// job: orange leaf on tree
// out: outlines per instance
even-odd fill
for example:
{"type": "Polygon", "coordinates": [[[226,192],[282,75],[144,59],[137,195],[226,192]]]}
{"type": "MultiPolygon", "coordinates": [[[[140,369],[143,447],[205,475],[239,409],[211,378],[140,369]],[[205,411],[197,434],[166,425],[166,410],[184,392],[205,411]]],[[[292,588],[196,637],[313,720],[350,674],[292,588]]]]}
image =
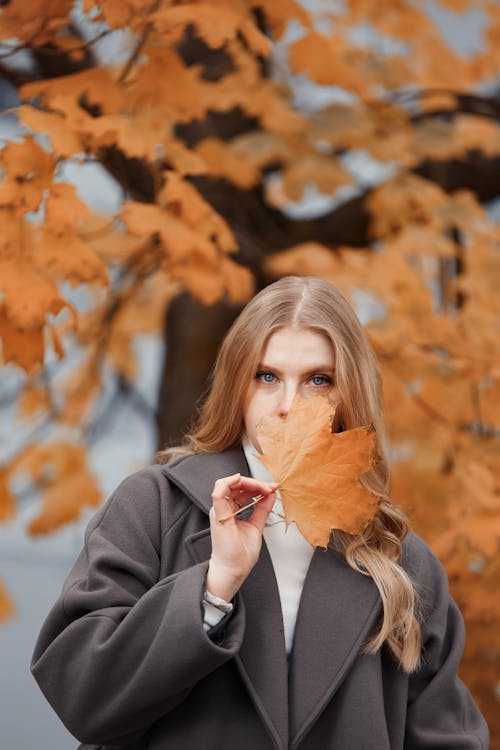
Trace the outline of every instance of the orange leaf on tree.
{"type": "MultiPolygon", "coordinates": [[[[62,229],[54,228],[54,222],[43,231],[38,232],[32,248],[32,259],[37,266],[45,271],[48,278],[63,279],[74,286],[84,282],[93,284],[99,288],[108,287],[108,273],[105,263],[89,245],[79,237],[74,227],[67,226],[62,229]]],[[[67,213],[71,212],[70,206],[67,213]]]]}
{"type": "Polygon", "coordinates": [[[31,520],[28,526],[28,531],[31,536],[36,536],[51,533],[67,523],[78,519],[85,508],[97,506],[101,499],[101,493],[95,477],[88,465],[86,451],[84,445],[59,442],[42,445],[33,444],[17,463],[16,470],[29,473],[41,489],[41,503],[37,513],[31,520]]]}
{"type": "Polygon", "coordinates": [[[45,324],[47,313],[58,314],[63,307],[67,305],[65,300],[60,294],[56,286],[46,273],[36,268],[22,257],[18,259],[12,257],[0,261],[0,289],[3,295],[3,305],[6,313],[13,324],[23,330],[40,327],[45,324]],[[25,293],[27,289],[31,290],[29,296],[25,293]]]}
{"type": "Polygon", "coordinates": [[[263,454],[258,457],[279,484],[287,526],[294,521],[303,535],[314,546],[327,547],[332,529],[342,530],[354,535],[361,533],[376,512],[380,499],[360,482],[360,477],[375,465],[378,459],[376,436],[373,426],[368,425],[333,434],[331,428],[335,409],[324,397],[319,396],[307,399],[296,398],[285,420],[277,417],[264,418],[258,426],[258,438],[263,454]]]}
{"type": "Polygon", "coordinates": [[[233,183],[242,190],[248,189],[254,186],[259,182],[260,176],[260,172],[256,166],[249,157],[245,157],[244,153],[236,153],[234,149],[228,144],[216,138],[211,137],[203,140],[196,147],[196,154],[202,158],[208,166],[210,174],[221,177],[233,183]]]}
{"type": "Polygon", "coordinates": [[[0,580],[0,623],[12,617],[15,613],[15,608],[10,597],[9,596],[5,587],[0,580]]]}
{"type": "Polygon", "coordinates": [[[60,111],[56,103],[58,97],[65,97],[68,102],[72,100],[83,114],[87,114],[80,105],[80,101],[84,99],[87,105],[94,105],[99,107],[99,112],[103,114],[111,114],[122,111],[125,101],[124,91],[114,79],[110,71],[102,67],[91,67],[90,69],[52,78],[30,82],[20,87],[21,98],[26,99],[40,97],[42,103],[60,111]]]}
{"type": "Polygon", "coordinates": [[[29,373],[33,372],[42,364],[44,355],[43,330],[43,325],[39,325],[26,329],[20,329],[7,315],[4,310],[0,309],[0,330],[1,352],[0,362],[7,364],[10,362],[14,362],[29,373]]]}
{"type": "Polygon", "coordinates": [[[29,380],[19,398],[17,405],[18,413],[21,418],[28,419],[39,415],[39,413],[47,411],[50,407],[49,395],[46,388],[42,387],[32,380],[29,380]]]}
{"type": "Polygon", "coordinates": [[[14,498],[10,490],[8,482],[8,473],[5,469],[0,469],[0,522],[10,521],[14,517],[15,511],[15,503],[14,498]]]}
{"type": "Polygon", "coordinates": [[[56,160],[31,138],[27,137],[22,143],[10,142],[0,151],[0,168],[6,171],[0,182],[0,205],[12,208],[20,218],[27,212],[37,210],[43,197],[45,190],[50,187],[56,168],[56,160]]]}
{"type": "Polygon", "coordinates": [[[246,267],[242,266],[228,258],[222,258],[221,263],[221,271],[225,284],[226,291],[229,298],[232,302],[239,304],[247,302],[255,291],[254,278],[250,270],[246,267]]]}
{"type": "Polygon", "coordinates": [[[192,25],[198,34],[208,46],[215,49],[223,47],[226,42],[240,34],[255,53],[265,56],[271,52],[271,45],[268,38],[261,32],[251,16],[244,12],[244,6],[234,9],[230,1],[224,8],[220,3],[216,6],[206,3],[189,3],[174,7],[161,7],[155,11],[152,17],[156,27],[169,41],[180,42],[188,26],[192,25]]]}
{"type": "Polygon", "coordinates": [[[170,258],[174,262],[188,260],[194,254],[201,260],[209,263],[214,261],[218,255],[212,242],[206,238],[201,236],[196,232],[177,218],[169,211],[152,204],[140,203],[133,201],[124,201],[120,216],[129,231],[135,235],[149,237],[156,232],[162,240],[170,258]]]}
{"type": "Polygon", "coordinates": [[[69,158],[83,150],[79,134],[70,127],[63,116],[60,112],[46,112],[35,108],[29,105],[22,105],[16,110],[20,121],[34,133],[44,133],[49,136],[52,147],[55,154],[62,157],[69,158]]]}
{"type": "Polygon", "coordinates": [[[201,195],[195,187],[172,170],[165,170],[164,175],[164,184],[158,196],[158,204],[176,216],[180,218],[190,227],[208,239],[215,238],[217,245],[225,252],[235,252],[238,246],[235,236],[227,223],[201,195]]]}

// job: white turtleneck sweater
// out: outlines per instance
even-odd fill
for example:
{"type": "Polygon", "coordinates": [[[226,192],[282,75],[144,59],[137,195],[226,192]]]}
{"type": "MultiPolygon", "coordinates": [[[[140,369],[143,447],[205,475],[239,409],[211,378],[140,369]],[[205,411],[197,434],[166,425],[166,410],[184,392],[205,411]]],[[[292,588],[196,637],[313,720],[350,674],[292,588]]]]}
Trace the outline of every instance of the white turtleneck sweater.
{"type": "MultiPolygon", "coordinates": [[[[278,492],[278,496],[263,533],[264,540],[268,548],[275,572],[281,603],[284,627],[285,644],[287,653],[291,651],[298,609],[305,578],[314,550],[313,546],[307,542],[294,523],[290,524],[287,530],[283,517],[283,506],[278,492]]],[[[244,439],[243,448],[252,477],[264,482],[274,481],[271,475],[257,457],[258,453],[249,440],[244,439]]],[[[204,603],[204,626],[207,630],[219,622],[224,614],[210,604],[204,603]]]]}

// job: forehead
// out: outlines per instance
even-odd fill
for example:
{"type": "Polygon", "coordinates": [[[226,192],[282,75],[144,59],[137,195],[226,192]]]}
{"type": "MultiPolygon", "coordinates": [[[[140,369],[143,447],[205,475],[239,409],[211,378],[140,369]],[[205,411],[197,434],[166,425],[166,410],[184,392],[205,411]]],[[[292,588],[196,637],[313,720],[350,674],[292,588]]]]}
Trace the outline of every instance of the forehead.
{"type": "Polygon", "coordinates": [[[333,345],[329,338],[321,332],[312,329],[293,327],[282,327],[271,334],[264,345],[260,358],[261,364],[279,364],[291,362],[296,363],[334,367],[335,358],[333,345]]]}

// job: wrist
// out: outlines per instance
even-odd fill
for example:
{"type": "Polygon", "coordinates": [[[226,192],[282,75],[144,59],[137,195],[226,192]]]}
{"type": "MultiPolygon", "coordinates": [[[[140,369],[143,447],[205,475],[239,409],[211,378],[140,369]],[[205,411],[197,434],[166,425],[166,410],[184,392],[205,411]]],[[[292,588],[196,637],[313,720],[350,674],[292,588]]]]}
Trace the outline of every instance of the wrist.
{"type": "Polygon", "coordinates": [[[206,590],[210,592],[213,596],[217,597],[227,602],[231,602],[243,583],[244,577],[232,574],[227,571],[220,571],[211,558],[209,565],[206,580],[206,590]]]}

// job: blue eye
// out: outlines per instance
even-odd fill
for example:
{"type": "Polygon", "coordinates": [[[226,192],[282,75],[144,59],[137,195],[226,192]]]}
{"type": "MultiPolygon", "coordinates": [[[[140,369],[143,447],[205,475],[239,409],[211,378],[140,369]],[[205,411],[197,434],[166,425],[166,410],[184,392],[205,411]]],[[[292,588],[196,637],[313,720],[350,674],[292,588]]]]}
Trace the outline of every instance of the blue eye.
{"type": "Polygon", "coordinates": [[[271,384],[275,382],[276,378],[276,377],[273,373],[269,372],[257,372],[256,377],[256,379],[261,381],[262,382],[267,384],[271,384]]]}
{"type": "Polygon", "coordinates": [[[320,387],[326,385],[330,385],[332,382],[331,378],[325,375],[315,375],[311,377],[310,382],[315,386],[320,387]]]}

